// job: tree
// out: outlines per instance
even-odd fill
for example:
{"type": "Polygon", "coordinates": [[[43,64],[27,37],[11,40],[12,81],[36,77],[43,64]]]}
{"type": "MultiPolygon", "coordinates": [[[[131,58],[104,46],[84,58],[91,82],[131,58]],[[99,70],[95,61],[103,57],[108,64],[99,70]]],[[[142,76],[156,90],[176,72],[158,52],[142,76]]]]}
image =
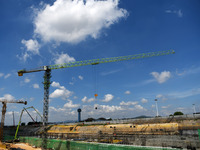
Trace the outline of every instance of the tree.
{"type": "Polygon", "coordinates": [[[179,115],[184,115],[182,112],[178,111],[174,113],[174,116],[179,115]]]}

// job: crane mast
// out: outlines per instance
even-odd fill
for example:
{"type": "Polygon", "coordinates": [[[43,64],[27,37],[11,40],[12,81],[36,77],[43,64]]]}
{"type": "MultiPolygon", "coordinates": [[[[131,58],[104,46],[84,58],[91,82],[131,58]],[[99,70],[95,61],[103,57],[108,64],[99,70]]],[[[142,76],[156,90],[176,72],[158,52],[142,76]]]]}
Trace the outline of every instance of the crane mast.
{"type": "Polygon", "coordinates": [[[37,69],[25,70],[27,69],[19,70],[18,72],[18,76],[23,76],[24,73],[29,73],[36,72],[45,71],[44,76],[44,83],[43,81],[44,87],[44,91],[43,110],[43,125],[45,126],[44,129],[43,146],[44,150],[46,148],[47,136],[47,128],[48,118],[49,100],[49,88],[51,83],[50,78],[51,80],[51,70],[58,69],[74,67],[90,65],[94,65],[103,63],[107,63],[114,62],[130,60],[135,59],[139,59],[157,56],[158,56],[173,54],[176,52],[173,50],[168,50],[166,51],[162,51],[145,53],[133,55],[124,56],[116,57],[104,58],[88,60],[78,61],[68,63],[51,65],[47,66],[43,66],[37,69]]]}

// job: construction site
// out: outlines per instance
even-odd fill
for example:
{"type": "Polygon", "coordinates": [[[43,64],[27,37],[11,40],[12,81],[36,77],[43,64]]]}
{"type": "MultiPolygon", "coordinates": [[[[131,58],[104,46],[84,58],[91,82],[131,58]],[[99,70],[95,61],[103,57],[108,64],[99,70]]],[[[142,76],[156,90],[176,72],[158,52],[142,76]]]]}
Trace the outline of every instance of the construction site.
{"type": "MultiPolygon", "coordinates": [[[[48,125],[46,130],[47,142],[47,149],[114,149],[121,149],[119,150],[128,149],[193,149],[200,149],[200,135],[199,137],[200,131],[199,132],[200,124],[200,115],[196,114],[195,115],[173,116],[169,117],[151,118],[138,119],[116,120],[110,121],[92,122],[70,123],[66,124],[48,125]]],[[[18,133],[15,138],[14,143],[18,142],[27,143],[35,148],[42,147],[44,130],[44,127],[36,124],[31,125],[19,126],[18,133]]],[[[4,127],[4,141],[13,141],[17,128],[15,127],[4,127]]]]}
{"type": "MultiPolygon", "coordinates": [[[[5,100],[1,100],[2,104],[1,132],[0,137],[2,149],[23,149],[18,142],[31,145],[33,149],[42,148],[42,149],[73,150],[79,149],[83,150],[94,149],[92,150],[100,149],[107,150],[146,149],[192,149],[190,150],[200,149],[200,115],[196,113],[189,115],[180,115],[176,116],[172,115],[168,117],[159,117],[157,112],[157,116],[152,118],[130,119],[123,119],[104,121],[81,121],[81,108],[77,109],[77,123],[54,124],[48,123],[49,99],[49,89],[51,82],[50,80],[51,76],[51,70],[89,65],[96,65],[101,63],[105,63],[150,57],[174,54],[174,50],[167,51],[155,52],[120,57],[106,58],[82,61],[78,61],[71,63],[67,63],[58,65],[44,66],[40,68],[31,70],[19,70],[17,75],[22,76],[26,73],[31,73],[43,71],[45,72],[44,77],[44,92],[43,117],[33,106],[22,109],[18,126],[4,126],[5,115],[6,111],[7,103],[15,103],[27,105],[27,101],[19,100],[15,100],[9,101],[5,100]],[[21,119],[24,112],[28,114],[33,121],[33,122],[26,125],[21,123],[21,119]],[[36,122],[28,111],[28,109],[32,109],[38,113],[41,119],[41,122],[36,122]]],[[[95,93],[94,97],[98,97],[98,93],[95,93]]],[[[27,150],[31,148],[23,148],[27,150]]]]}

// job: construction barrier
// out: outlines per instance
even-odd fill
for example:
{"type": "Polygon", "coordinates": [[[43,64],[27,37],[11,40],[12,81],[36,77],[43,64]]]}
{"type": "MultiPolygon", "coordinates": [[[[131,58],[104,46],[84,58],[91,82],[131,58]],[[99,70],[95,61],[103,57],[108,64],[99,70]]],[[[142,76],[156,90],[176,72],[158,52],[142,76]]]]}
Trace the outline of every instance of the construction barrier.
{"type": "Polygon", "coordinates": [[[200,129],[198,129],[199,139],[200,142],[200,129]]]}
{"type": "MultiPolygon", "coordinates": [[[[62,140],[52,139],[48,139],[47,142],[47,147],[48,149],[57,150],[165,150],[174,149],[172,148],[152,147],[135,146],[127,145],[113,144],[97,143],[89,142],[71,141],[62,140]]],[[[41,138],[25,137],[20,137],[20,142],[27,143],[28,143],[32,146],[37,147],[41,147],[42,143],[42,139],[41,138]]]]}

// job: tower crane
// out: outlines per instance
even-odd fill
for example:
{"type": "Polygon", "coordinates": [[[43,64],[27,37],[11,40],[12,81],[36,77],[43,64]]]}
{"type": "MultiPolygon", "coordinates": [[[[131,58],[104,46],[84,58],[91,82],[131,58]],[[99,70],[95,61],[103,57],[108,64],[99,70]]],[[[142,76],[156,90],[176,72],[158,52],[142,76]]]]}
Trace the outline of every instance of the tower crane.
{"type": "MultiPolygon", "coordinates": [[[[28,73],[44,71],[44,83],[43,81],[44,87],[44,93],[43,110],[43,125],[46,126],[47,126],[48,121],[48,117],[49,99],[49,89],[51,82],[50,83],[51,74],[51,70],[66,68],[83,66],[90,65],[94,65],[104,63],[115,62],[129,60],[135,59],[139,59],[157,56],[158,56],[173,54],[176,52],[173,50],[166,50],[168,51],[163,51],[144,53],[139,54],[124,56],[116,57],[104,58],[88,60],[78,61],[68,63],[51,65],[47,66],[43,66],[39,68],[35,69],[27,70],[26,69],[20,70],[18,72],[18,76],[23,76],[24,73],[28,73]]],[[[47,138],[47,135],[44,135],[44,138],[47,138]]],[[[45,130],[44,133],[46,133],[45,130]]],[[[95,96],[97,96],[96,94],[95,96]]]]}
{"type": "Polygon", "coordinates": [[[4,99],[0,100],[1,103],[2,101],[3,106],[2,107],[2,111],[1,124],[0,139],[1,143],[3,139],[3,130],[4,126],[5,116],[7,105],[7,103],[14,103],[25,104],[26,106],[27,102],[28,101],[18,100],[9,100],[4,99]]]}

